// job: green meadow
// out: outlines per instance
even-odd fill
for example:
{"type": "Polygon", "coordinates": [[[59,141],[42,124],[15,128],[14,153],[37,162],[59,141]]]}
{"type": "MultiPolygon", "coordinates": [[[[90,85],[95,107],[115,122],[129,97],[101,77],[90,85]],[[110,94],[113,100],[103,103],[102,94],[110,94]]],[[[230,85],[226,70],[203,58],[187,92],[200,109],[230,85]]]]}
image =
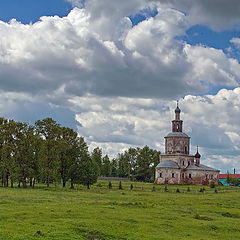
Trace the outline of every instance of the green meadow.
{"type": "Polygon", "coordinates": [[[82,186],[78,186],[75,190],[64,189],[59,186],[52,186],[48,189],[44,186],[38,186],[34,189],[0,188],[0,240],[7,240],[56,239],[67,240],[79,239],[86,240],[119,240],[154,239],[158,240],[163,239],[177,240],[182,239],[197,240],[214,239],[220,240],[240,239],[240,187],[220,187],[212,188],[205,186],[205,191],[199,192],[200,186],[168,186],[167,192],[163,185],[154,186],[154,184],[132,183],[134,189],[130,190],[130,182],[123,182],[123,190],[118,189],[119,182],[112,182],[114,188],[108,189],[108,181],[100,181],[89,190],[82,186]],[[179,192],[175,192],[178,187],[179,192]]]}

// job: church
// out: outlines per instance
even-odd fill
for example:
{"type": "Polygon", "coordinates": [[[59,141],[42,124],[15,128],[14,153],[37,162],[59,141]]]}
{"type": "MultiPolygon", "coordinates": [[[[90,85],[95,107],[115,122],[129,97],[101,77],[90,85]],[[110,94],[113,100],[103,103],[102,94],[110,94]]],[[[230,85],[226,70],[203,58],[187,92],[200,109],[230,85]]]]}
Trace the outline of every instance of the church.
{"type": "Polygon", "coordinates": [[[218,176],[220,171],[212,168],[205,165],[201,164],[201,156],[199,152],[197,146],[197,151],[195,155],[189,154],[190,150],[190,138],[187,134],[183,132],[183,122],[180,118],[181,111],[179,108],[178,103],[175,112],[175,120],[172,121],[172,131],[165,138],[165,154],[160,154],[160,163],[156,166],[155,177],[155,183],[160,184],[182,184],[186,183],[193,184],[208,184],[212,181],[218,184],[218,176]]]}

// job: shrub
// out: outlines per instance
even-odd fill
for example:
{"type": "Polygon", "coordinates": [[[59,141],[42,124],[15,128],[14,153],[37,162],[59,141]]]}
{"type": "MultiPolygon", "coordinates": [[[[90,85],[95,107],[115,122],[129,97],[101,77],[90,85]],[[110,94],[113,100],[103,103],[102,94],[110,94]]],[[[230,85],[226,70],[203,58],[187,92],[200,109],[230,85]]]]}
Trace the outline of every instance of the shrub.
{"type": "Polygon", "coordinates": [[[111,189],[112,189],[112,185],[111,181],[109,181],[108,188],[111,189]]]}
{"type": "Polygon", "coordinates": [[[187,190],[187,192],[190,192],[190,187],[188,187],[187,190]]]}
{"type": "Polygon", "coordinates": [[[180,191],[177,187],[176,192],[179,193],[180,193],[180,191]]]}
{"type": "Polygon", "coordinates": [[[164,188],[165,193],[166,192],[168,192],[168,189],[166,185],[164,188]]]}
{"type": "Polygon", "coordinates": [[[212,181],[210,183],[210,188],[215,188],[215,183],[216,182],[212,181]]]}
{"type": "Polygon", "coordinates": [[[133,190],[133,184],[130,185],[130,190],[133,190]]]}
{"type": "Polygon", "coordinates": [[[122,184],[120,180],[119,184],[119,188],[118,186],[119,190],[120,190],[124,189],[122,188],[122,184]]]}
{"type": "Polygon", "coordinates": [[[153,186],[152,191],[153,192],[157,191],[156,190],[155,186],[153,186]]]}

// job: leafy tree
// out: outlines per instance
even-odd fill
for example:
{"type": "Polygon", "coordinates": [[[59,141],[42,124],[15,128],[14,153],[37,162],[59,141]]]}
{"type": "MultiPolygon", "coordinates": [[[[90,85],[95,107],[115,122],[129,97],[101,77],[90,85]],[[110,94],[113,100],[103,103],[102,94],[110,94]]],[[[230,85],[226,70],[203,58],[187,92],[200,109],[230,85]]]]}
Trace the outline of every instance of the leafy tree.
{"type": "Polygon", "coordinates": [[[97,181],[98,174],[96,162],[92,159],[88,152],[88,147],[86,143],[85,142],[83,137],[79,137],[77,143],[77,149],[78,151],[76,155],[74,155],[73,161],[70,167],[70,171],[71,188],[73,189],[75,183],[79,183],[85,185],[89,188],[90,188],[90,184],[91,185],[97,181]]]}
{"type": "Polygon", "coordinates": [[[96,162],[97,166],[98,175],[100,176],[103,175],[102,172],[103,163],[102,162],[102,150],[98,147],[94,149],[91,155],[92,160],[95,162],[96,162]]]}
{"type": "Polygon", "coordinates": [[[79,151],[78,147],[79,147],[78,143],[79,139],[78,134],[72,129],[64,127],[61,127],[60,132],[61,132],[61,136],[59,141],[60,153],[59,151],[60,157],[60,164],[59,169],[62,181],[63,188],[64,187],[65,187],[67,182],[70,178],[70,169],[72,164],[74,164],[75,159],[77,159],[79,155],[79,151]]]}
{"type": "Polygon", "coordinates": [[[139,149],[138,148],[138,153],[135,171],[135,179],[139,181],[149,182],[149,181],[153,180],[154,173],[155,169],[155,167],[159,161],[159,152],[155,150],[151,149],[147,146],[143,147],[145,148],[139,149]]]}
{"type": "Polygon", "coordinates": [[[59,124],[55,123],[57,122],[50,118],[44,118],[46,119],[36,121],[35,126],[38,133],[44,140],[43,153],[42,158],[40,162],[40,169],[42,178],[43,178],[47,185],[48,188],[50,183],[51,182],[55,180],[56,181],[59,177],[59,171],[58,171],[60,163],[60,156],[59,143],[61,131],[59,124]]]}
{"type": "Polygon", "coordinates": [[[84,157],[83,155],[80,164],[80,170],[79,183],[84,185],[87,186],[88,189],[90,189],[90,185],[91,185],[97,181],[98,174],[97,173],[97,165],[92,159],[89,154],[86,154],[84,157]]]}
{"type": "Polygon", "coordinates": [[[116,159],[112,159],[112,161],[110,163],[110,172],[111,172],[110,176],[115,177],[119,176],[118,175],[118,163],[116,159]]]}
{"type": "Polygon", "coordinates": [[[102,167],[102,175],[108,177],[109,177],[111,173],[110,160],[108,156],[109,155],[107,155],[103,157],[102,162],[103,162],[102,167]]]}

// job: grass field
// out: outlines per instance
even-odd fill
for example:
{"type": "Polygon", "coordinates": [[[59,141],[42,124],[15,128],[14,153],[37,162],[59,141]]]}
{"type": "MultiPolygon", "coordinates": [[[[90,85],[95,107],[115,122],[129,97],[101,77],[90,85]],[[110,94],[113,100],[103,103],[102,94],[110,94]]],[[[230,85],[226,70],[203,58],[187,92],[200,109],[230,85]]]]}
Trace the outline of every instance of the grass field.
{"type": "Polygon", "coordinates": [[[135,189],[129,190],[130,182],[123,182],[123,190],[117,190],[118,182],[113,182],[113,190],[107,188],[108,182],[101,181],[89,190],[79,186],[76,190],[63,189],[59,186],[51,186],[48,190],[44,186],[34,189],[0,188],[0,239],[7,240],[55,239],[68,240],[76,239],[97,240],[110,240],[167,239],[176,240],[183,239],[210,240],[214,239],[221,240],[240,239],[240,188],[234,187],[217,187],[217,192],[206,185],[205,192],[199,192],[200,186],[189,186],[191,192],[187,191],[188,186],[168,186],[168,192],[164,192],[164,186],[156,186],[152,192],[153,184],[133,183],[135,189]],[[175,192],[178,187],[181,193],[175,192]]]}

